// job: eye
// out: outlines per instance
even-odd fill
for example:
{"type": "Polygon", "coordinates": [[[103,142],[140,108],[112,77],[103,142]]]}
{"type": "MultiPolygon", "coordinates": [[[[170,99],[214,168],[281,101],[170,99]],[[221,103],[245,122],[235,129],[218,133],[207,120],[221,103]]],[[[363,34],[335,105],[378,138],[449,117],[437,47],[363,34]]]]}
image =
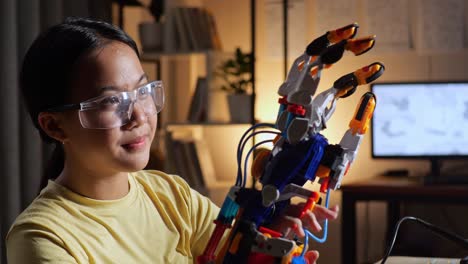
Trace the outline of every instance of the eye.
{"type": "Polygon", "coordinates": [[[119,97],[115,96],[110,96],[105,98],[101,101],[101,105],[104,106],[109,106],[116,105],[120,103],[120,101],[119,97]]]}

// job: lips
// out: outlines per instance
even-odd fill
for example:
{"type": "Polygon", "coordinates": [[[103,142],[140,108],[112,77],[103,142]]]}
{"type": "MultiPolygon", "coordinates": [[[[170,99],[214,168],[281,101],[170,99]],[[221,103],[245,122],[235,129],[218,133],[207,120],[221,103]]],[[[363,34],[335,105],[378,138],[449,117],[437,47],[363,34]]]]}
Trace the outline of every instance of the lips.
{"type": "Polygon", "coordinates": [[[134,150],[143,148],[145,146],[147,137],[145,136],[140,136],[135,138],[134,138],[122,145],[125,149],[134,150]]]}

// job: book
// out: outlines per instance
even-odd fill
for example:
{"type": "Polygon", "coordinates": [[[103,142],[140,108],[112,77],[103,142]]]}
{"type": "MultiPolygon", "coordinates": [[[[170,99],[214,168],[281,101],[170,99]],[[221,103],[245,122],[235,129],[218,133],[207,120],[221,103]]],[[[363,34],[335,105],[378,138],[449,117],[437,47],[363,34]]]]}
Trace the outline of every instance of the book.
{"type": "Polygon", "coordinates": [[[198,32],[196,32],[196,29],[193,23],[193,17],[192,13],[191,8],[186,7],[182,7],[180,8],[182,15],[183,21],[188,33],[188,39],[192,48],[192,51],[197,51],[201,50],[201,48],[197,39],[197,36],[198,32]]]}
{"type": "Polygon", "coordinates": [[[198,24],[198,27],[200,31],[199,37],[202,44],[202,48],[205,50],[211,50],[214,48],[212,44],[209,28],[209,24],[207,19],[206,18],[207,11],[206,10],[201,8],[197,8],[196,10],[195,8],[196,20],[198,24]]]}
{"type": "Polygon", "coordinates": [[[201,167],[198,155],[196,148],[195,141],[191,141],[187,144],[190,155],[193,159],[193,165],[195,169],[195,174],[193,174],[197,177],[196,181],[198,184],[200,186],[204,188],[206,187],[205,181],[203,176],[203,172],[201,167]]]}
{"type": "Polygon", "coordinates": [[[196,85],[192,98],[190,105],[188,116],[188,121],[193,122],[204,122],[207,120],[208,104],[208,83],[207,78],[203,77],[198,77],[196,85]]]}
{"type": "Polygon", "coordinates": [[[176,167],[175,163],[175,159],[176,155],[174,149],[174,141],[172,133],[173,132],[167,131],[165,137],[164,135],[166,155],[165,166],[164,170],[168,173],[171,174],[177,174],[179,173],[176,167]]]}
{"type": "Polygon", "coordinates": [[[181,142],[183,147],[185,157],[186,166],[188,169],[188,173],[187,177],[191,187],[199,192],[204,195],[208,195],[205,185],[201,169],[199,165],[198,156],[195,149],[195,143],[192,141],[184,141],[186,142],[181,142]]]}
{"type": "Polygon", "coordinates": [[[214,167],[212,158],[207,143],[202,139],[194,140],[194,148],[198,158],[198,161],[201,172],[203,179],[204,184],[207,188],[216,187],[218,186],[214,167]]]}
{"type": "Polygon", "coordinates": [[[177,31],[179,43],[178,48],[180,49],[177,51],[188,52],[192,50],[193,50],[193,48],[192,44],[189,39],[189,30],[186,25],[183,17],[182,10],[181,8],[174,8],[173,12],[175,24],[177,31]]]}
{"type": "Polygon", "coordinates": [[[187,158],[184,152],[184,148],[182,142],[178,140],[174,140],[174,142],[173,146],[175,155],[173,160],[175,167],[176,174],[178,175],[186,181],[190,186],[194,185],[190,176],[190,172],[188,167],[187,165],[188,163],[187,158]]]}
{"type": "Polygon", "coordinates": [[[214,17],[214,16],[209,10],[205,10],[205,18],[207,21],[207,23],[209,26],[210,39],[212,44],[211,44],[214,50],[222,50],[222,46],[221,41],[214,17]]]}
{"type": "Polygon", "coordinates": [[[188,52],[208,50],[221,50],[220,36],[219,36],[214,17],[207,9],[195,7],[173,7],[168,10],[168,14],[165,22],[164,33],[164,51],[169,53],[176,52],[188,52]]]}
{"type": "Polygon", "coordinates": [[[176,39],[174,15],[174,8],[171,8],[167,10],[167,18],[165,22],[164,21],[165,24],[163,32],[163,48],[164,52],[175,52],[178,45],[176,42],[176,39]]]}
{"type": "Polygon", "coordinates": [[[202,38],[201,33],[201,29],[200,29],[197,17],[197,13],[196,12],[197,8],[193,7],[188,7],[187,10],[188,16],[190,23],[190,28],[194,35],[194,39],[195,49],[196,51],[200,51],[203,50],[203,43],[201,39],[202,38]]]}

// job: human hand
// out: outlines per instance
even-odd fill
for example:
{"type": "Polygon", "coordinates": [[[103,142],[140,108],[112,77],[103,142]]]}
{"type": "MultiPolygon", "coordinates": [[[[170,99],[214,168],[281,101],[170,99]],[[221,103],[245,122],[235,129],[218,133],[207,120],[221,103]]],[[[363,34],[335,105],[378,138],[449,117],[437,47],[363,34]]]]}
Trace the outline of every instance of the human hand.
{"type": "Polygon", "coordinates": [[[326,208],[320,205],[315,205],[314,210],[307,210],[301,219],[293,216],[298,216],[304,206],[304,202],[296,205],[290,205],[285,213],[278,221],[273,224],[273,228],[283,233],[285,237],[292,238],[294,234],[300,237],[305,237],[304,228],[308,229],[313,232],[320,232],[322,229],[321,225],[326,219],[331,220],[335,220],[338,216],[340,206],[336,205],[330,208],[326,208]]]}
{"type": "MultiPolygon", "coordinates": [[[[300,237],[307,235],[303,232],[305,227],[313,232],[320,232],[322,229],[321,224],[326,220],[333,220],[338,217],[339,209],[338,204],[329,209],[317,204],[312,210],[308,210],[301,218],[293,217],[299,215],[304,206],[304,202],[296,205],[290,205],[286,213],[274,225],[275,230],[281,231],[287,237],[291,238],[294,234],[300,237]]],[[[315,250],[307,251],[304,256],[308,264],[316,264],[316,262],[319,257],[319,252],[315,250]]]]}
{"type": "Polygon", "coordinates": [[[316,262],[319,257],[319,252],[315,250],[311,250],[305,253],[305,258],[308,262],[308,264],[316,264],[316,262]]]}

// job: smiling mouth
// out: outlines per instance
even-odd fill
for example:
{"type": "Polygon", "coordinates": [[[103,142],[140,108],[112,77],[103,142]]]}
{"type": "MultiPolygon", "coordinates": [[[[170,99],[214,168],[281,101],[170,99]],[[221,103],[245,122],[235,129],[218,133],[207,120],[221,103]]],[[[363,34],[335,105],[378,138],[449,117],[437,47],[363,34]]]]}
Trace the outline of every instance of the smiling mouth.
{"type": "Polygon", "coordinates": [[[135,139],[128,143],[122,145],[122,147],[128,150],[138,150],[143,148],[146,144],[146,137],[142,136],[142,137],[135,138],[135,139]]]}

